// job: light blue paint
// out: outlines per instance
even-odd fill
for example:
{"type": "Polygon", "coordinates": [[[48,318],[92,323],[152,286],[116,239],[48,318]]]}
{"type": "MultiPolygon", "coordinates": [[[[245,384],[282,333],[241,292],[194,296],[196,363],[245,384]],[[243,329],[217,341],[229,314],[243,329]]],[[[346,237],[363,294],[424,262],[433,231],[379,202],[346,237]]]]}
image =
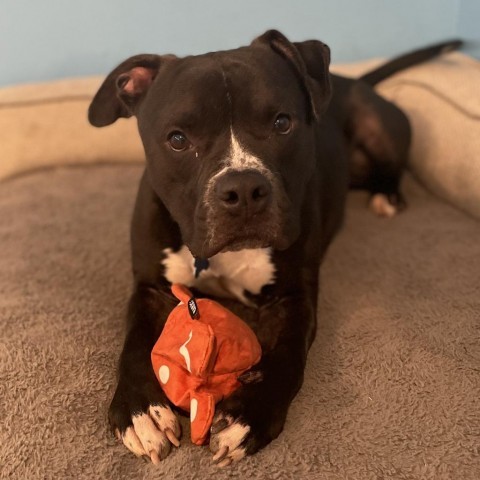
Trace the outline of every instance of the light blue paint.
{"type": "Polygon", "coordinates": [[[466,52],[480,59],[480,0],[460,0],[459,11],[457,19],[456,32],[468,41],[465,47],[466,52]]]}
{"type": "Polygon", "coordinates": [[[244,45],[269,28],[278,28],[293,40],[317,38],[329,43],[333,53],[333,62],[343,62],[378,56],[391,56],[415,47],[454,36],[458,27],[473,37],[480,37],[471,14],[478,16],[479,0],[242,0],[209,0],[0,0],[0,85],[38,81],[80,75],[104,74],[126,57],[140,52],[192,54],[244,45]]]}

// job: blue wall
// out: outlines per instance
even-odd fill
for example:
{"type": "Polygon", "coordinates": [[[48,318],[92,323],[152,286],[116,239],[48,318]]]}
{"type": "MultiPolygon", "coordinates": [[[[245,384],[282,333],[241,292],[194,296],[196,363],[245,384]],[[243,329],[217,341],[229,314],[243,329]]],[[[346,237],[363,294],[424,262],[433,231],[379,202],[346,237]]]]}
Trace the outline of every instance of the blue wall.
{"type": "Polygon", "coordinates": [[[480,0],[461,0],[456,28],[456,31],[465,38],[470,39],[471,44],[467,46],[467,51],[480,59],[480,0]]]}
{"type": "Polygon", "coordinates": [[[335,63],[377,56],[390,56],[418,46],[463,33],[472,38],[479,38],[480,0],[235,0],[9,0],[0,0],[0,85],[46,80],[79,75],[104,74],[129,55],[143,52],[191,54],[214,50],[232,48],[246,43],[269,28],[278,28],[294,40],[320,38],[331,46],[335,63]]]}

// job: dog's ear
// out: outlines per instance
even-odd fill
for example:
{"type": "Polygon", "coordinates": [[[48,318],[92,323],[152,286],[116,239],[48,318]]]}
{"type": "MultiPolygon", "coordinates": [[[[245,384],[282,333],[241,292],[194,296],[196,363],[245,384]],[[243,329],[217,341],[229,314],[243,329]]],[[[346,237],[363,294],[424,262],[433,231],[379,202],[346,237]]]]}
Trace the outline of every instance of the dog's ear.
{"type": "Polygon", "coordinates": [[[270,30],[254,40],[253,44],[257,44],[261,43],[269,45],[275,51],[291,63],[304,89],[311,107],[311,111],[314,117],[318,118],[325,110],[331,98],[331,86],[329,70],[330,58],[330,50],[327,45],[319,41],[313,40],[304,42],[294,43],[290,42],[283,34],[275,30],[270,30]]]}
{"type": "Polygon", "coordinates": [[[172,56],[162,56],[150,54],[141,54],[129,58],[116,67],[106,78],[90,104],[88,115],[89,122],[94,126],[101,127],[112,124],[120,117],[129,117],[135,114],[138,107],[158,73],[163,63],[175,57],[172,56]]]}

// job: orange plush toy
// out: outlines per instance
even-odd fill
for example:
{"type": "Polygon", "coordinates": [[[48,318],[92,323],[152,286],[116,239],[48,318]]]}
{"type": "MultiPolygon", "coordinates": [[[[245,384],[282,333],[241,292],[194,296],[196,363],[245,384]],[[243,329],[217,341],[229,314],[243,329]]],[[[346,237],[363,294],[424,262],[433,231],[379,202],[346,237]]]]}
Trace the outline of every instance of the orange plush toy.
{"type": "Polygon", "coordinates": [[[152,351],[151,356],[154,371],[165,393],[172,403],[190,413],[192,442],[200,446],[206,442],[215,411],[215,404],[239,387],[238,377],[258,362],[261,357],[261,347],[253,331],[237,316],[214,301],[207,299],[195,299],[190,291],[182,285],[174,284],[171,292],[181,301],[170,313],[162,332],[152,351]]]}

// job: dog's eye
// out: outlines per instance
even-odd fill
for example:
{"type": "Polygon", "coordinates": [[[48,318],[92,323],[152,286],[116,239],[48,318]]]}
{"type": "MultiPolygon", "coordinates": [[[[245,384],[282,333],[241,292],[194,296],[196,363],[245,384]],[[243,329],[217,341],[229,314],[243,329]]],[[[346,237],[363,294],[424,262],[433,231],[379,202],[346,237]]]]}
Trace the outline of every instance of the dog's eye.
{"type": "Polygon", "coordinates": [[[276,118],[274,125],[276,131],[281,134],[286,134],[290,132],[292,123],[291,119],[288,115],[284,114],[279,114],[276,118]]]}
{"type": "Polygon", "coordinates": [[[190,144],[190,143],[187,138],[182,132],[176,131],[170,134],[168,138],[168,142],[170,147],[175,151],[182,151],[188,148],[190,144]]]}

